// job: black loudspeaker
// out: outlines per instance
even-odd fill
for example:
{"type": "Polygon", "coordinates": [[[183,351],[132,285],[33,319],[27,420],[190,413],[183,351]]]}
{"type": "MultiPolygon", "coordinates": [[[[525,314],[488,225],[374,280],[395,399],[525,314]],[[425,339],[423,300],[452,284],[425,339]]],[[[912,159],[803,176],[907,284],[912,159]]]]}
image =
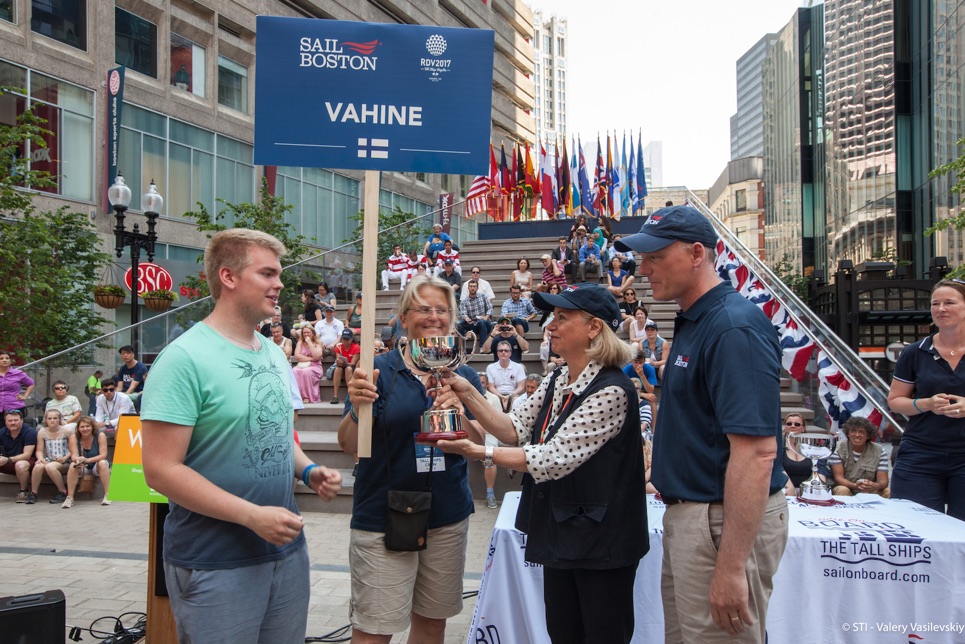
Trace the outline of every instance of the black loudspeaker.
{"type": "Polygon", "coordinates": [[[66,605],[64,593],[58,589],[27,595],[0,598],[0,644],[63,644],[66,640],[66,605]]]}

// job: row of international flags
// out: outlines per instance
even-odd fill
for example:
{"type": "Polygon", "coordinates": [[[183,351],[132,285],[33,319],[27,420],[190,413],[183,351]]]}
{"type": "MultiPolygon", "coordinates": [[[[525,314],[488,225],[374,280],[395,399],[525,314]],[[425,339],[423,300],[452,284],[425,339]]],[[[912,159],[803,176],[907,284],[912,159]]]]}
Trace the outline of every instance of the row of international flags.
{"type": "Polygon", "coordinates": [[[637,144],[634,149],[632,132],[627,146],[627,135],[623,133],[622,146],[615,133],[606,135],[605,156],[598,134],[596,160],[591,176],[580,139],[572,140],[572,157],[568,152],[566,139],[549,144],[511,143],[508,153],[505,144],[500,145],[498,163],[494,146],[490,144],[489,174],[475,177],[467,196],[465,216],[469,217],[480,212],[488,212],[496,221],[529,219],[536,218],[541,208],[549,218],[572,217],[581,214],[591,217],[606,217],[618,220],[624,216],[635,216],[642,213],[648,192],[647,187],[641,135],[638,131],[637,144]]]}

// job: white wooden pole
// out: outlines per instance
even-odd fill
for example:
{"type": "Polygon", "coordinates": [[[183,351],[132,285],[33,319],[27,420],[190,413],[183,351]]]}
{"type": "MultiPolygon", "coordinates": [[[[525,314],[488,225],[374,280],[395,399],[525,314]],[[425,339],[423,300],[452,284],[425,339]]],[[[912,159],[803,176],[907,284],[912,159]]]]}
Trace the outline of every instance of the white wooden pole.
{"type": "MultiPolygon", "coordinates": [[[[374,365],[374,350],[378,257],[378,242],[380,172],[376,170],[366,170],[364,176],[362,261],[362,290],[364,294],[362,305],[360,338],[361,342],[361,352],[359,366],[371,375],[374,365]]],[[[364,404],[357,411],[359,419],[358,436],[358,457],[371,458],[372,404],[364,404]]]]}

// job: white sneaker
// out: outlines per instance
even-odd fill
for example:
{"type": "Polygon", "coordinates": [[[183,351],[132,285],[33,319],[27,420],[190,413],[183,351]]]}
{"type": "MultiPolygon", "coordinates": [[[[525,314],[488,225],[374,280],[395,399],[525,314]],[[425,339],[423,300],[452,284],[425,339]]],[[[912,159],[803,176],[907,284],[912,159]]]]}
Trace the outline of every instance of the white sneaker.
{"type": "Polygon", "coordinates": [[[105,495],[102,500],[101,503],[102,506],[107,506],[112,504],[112,501],[108,500],[107,496],[105,495]]]}
{"type": "Polygon", "coordinates": [[[61,506],[64,509],[69,509],[73,507],[73,498],[69,496],[67,496],[61,506]]]}

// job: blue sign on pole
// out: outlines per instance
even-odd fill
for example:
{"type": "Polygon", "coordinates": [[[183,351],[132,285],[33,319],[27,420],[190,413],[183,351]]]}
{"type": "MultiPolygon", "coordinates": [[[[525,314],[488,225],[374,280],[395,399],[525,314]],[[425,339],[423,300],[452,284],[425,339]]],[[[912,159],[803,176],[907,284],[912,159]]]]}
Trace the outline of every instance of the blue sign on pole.
{"type": "Polygon", "coordinates": [[[491,121],[494,32],[487,30],[259,16],[257,20],[255,123],[255,164],[460,174],[483,174],[487,172],[491,121]]]}

